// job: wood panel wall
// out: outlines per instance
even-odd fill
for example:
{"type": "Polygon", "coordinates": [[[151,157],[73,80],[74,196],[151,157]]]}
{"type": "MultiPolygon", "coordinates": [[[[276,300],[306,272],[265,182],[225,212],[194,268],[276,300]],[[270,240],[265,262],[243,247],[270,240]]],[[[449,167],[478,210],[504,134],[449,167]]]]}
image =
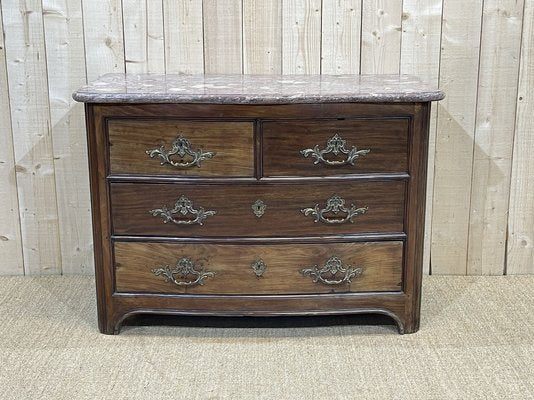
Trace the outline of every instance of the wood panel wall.
{"type": "Polygon", "coordinates": [[[106,72],[303,74],[310,73],[398,73],[415,74],[445,90],[448,97],[433,109],[431,119],[425,261],[426,271],[435,274],[534,274],[534,2],[523,0],[219,0],[0,0],[0,255],[0,274],[30,274],[93,273],[86,148],[82,105],[72,102],[71,91],[106,72]]]}

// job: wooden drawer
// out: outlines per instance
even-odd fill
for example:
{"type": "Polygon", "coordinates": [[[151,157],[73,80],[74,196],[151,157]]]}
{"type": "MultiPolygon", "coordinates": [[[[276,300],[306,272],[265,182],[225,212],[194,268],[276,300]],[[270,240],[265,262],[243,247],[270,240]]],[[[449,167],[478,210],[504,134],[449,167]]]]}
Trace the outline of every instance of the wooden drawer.
{"type": "Polygon", "coordinates": [[[351,182],[344,181],[332,183],[250,184],[217,185],[213,184],[137,184],[117,183],[111,184],[111,200],[114,235],[155,235],[185,237],[196,236],[282,236],[344,234],[367,232],[403,232],[405,181],[351,182]],[[259,200],[266,206],[261,216],[261,207],[252,207],[259,200]]]}
{"type": "Polygon", "coordinates": [[[263,176],[322,176],[344,174],[408,172],[408,143],[409,119],[397,119],[385,119],[302,120],[286,122],[273,121],[262,123],[263,139],[263,176]]]}
{"type": "Polygon", "coordinates": [[[118,292],[180,293],[203,294],[284,294],[383,291],[401,291],[403,242],[390,242],[299,244],[252,245],[218,244],[174,244],[133,242],[129,243],[115,243],[115,287],[118,292]],[[328,264],[336,273],[320,270],[328,264]],[[190,287],[183,284],[198,282],[190,287]],[[189,267],[189,273],[181,275],[189,267]]]}
{"type": "Polygon", "coordinates": [[[252,122],[221,122],[162,120],[110,120],[108,124],[110,155],[110,169],[113,174],[185,175],[196,176],[254,176],[254,159],[253,126],[252,122]]]}

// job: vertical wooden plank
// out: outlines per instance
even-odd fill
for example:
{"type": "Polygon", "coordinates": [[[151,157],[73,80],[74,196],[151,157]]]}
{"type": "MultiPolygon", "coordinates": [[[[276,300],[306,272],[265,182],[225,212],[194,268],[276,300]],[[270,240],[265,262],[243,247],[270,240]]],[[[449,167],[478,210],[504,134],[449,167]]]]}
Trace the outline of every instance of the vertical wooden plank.
{"type": "Polygon", "coordinates": [[[89,187],[83,104],[72,101],[72,92],[86,83],[82,12],[81,0],[43,0],[43,10],[47,57],[48,81],[54,156],[54,160],[59,221],[62,265],[62,273],[92,273],[93,267],[89,187]]]}
{"type": "Polygon", "coordinates": [[[18,191],[25,272],[29,274],[54,274],[61,273],[61,266],[56,195],[48,92],[45,50],[41,4],[41,0],[29,0],[22,2],[15,0],[2,0],[2,5],[9,86],[18,191]]]}
{"type": "Polygon", "coordinates": [[[361,0],[336,0],[332,1],[323,2],[322,19],[322,42],[321,73],[326,74],[357,74],[360,72],[361,10],[361,0]]]}
{"type": "MultiPolygon", "coordinates": [[[[442,0],[403,0],[402,29],[402,39],[400,73],[416,75],[428,83],[438,86],[439,82],[439,73],[441,30],[442,0]]],[[[436,131],[436,114],[437,106],[433,103],[431,111],[429,126],[429,143],[425,226],[423,265],[424,274],[430,272],[430,246],[432,223],[432,209],[435,147],[436,131]]]]}
{"type": "Polygon", "coordinates": [[[0,144],[0,254],[2,254],[2,262],[0,266],[0,275],[20,275],[24,274],[22,246],[20,231],[20,224],[16,177],[10,109],[7,71],[2,18],[2,11],[0,6],[0,144]]]}
{"type": "Polygon", "coordinates": [[[204,46],[203,33],[202,0],[164,0],[164,33],[165,53],[166,73],[182,73],[187,74],[204,72],[204,59],[203,50],[204,46]]]}
{"type": "Polygon", "coordinates": [[[239,74],[242,73],[242,0],[204,0],[203,12],[204,34],[204,51],[205,73],[211,74],[215,73],[226,74],[235,73],[239,74]]]}
{"type": "Polygon", "coordinates": [[[165,69],[163,28],[163,6],[161,0],[123,0],[124,39],[125,57],[125,65],[127,73],[164,73],[165,69]]]}
{"type": "Polygon", "coordinates": [[[401,41],[401,29],[402,1],[396,0],[368,0],[363,2],[362,15],[361,74],[398,74],[399,72],[401,41]]]}
{"type": "Polygon", "coordinates": [[[471,197],[467,271],[467,275],[500,275],[504,273],[506,247],[507,218],[514,132],[522,22],[523,0],[484,1],[477,104],[471,197]]]}
{"type": "Polygon", "coordinates": [[[508,228],[507,274],[534,274],[534,268],[534,132],[534,14],[534,2],[525,0],[522,34],[522,38],[515,133],[514,143],[508,228]]]}
{"type": "Polygon", "coordinates": [[[163,1],[161,0],[146,0],[147,14],[147,73],[165,73],[165,51],[164,32],[163,1]]]}
{"type": "Polygon", "coordinates": [[[283,1],[282,17],[283,21],[282,58],[282,74],[320,74],[321,58],[321,0],[300,0],[288,1],[283,1]]]}
{"type": "Polygon", "coordinates": [[[432,248],[431,261],[433,274],[466,274],[468,233],[473,151],[473,141],[475,121],[481,23],[482,0],[476,0],[468,2],[457,0],[446,0],[443,7],[442,42],[440,68],[440,87],[448,96],[438,104],[433,206],[432,223],[432,248]]]}
{"type": "Polygon", "coordinates": [[[84,32],[86,63],[87,79],[91,81],[106,73],[117,72],[125,72],[124,57],[123,28],[121,0],[82,0],[83,8],[84,32]]]}
{"type": "Polygon", "coordinates": [[[281,26],[281,10],[282,0],[244,0],[243,5],[243,60],[244,74],[281,74],[281,45],[282,39],[281,35],[282,31],[281,26]]]}
{"type": "Polygon", "coordinates": [[[126,73],[144,73],[148,72],[147,25],[147,5],[146,0],[122,0],[122,11],[123,19],[124,41],[125,65],[126,73]]]}

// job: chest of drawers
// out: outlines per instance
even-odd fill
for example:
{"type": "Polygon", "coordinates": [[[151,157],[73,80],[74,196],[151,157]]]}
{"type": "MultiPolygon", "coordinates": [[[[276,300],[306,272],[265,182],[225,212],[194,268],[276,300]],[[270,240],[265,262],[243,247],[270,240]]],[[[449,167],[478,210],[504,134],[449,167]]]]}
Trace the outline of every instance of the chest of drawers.
{"type": "Polygon", "coordinates": [[[354,313],[383,313],[393,318],[402,334],[417,331],[419,320],[428,130],[430,101],[442,99],[443,94],[407,76],[173,76],[109,74],[76,92],[73,98],[86,103],[99,327],[102,333],[117,333],[125,317],[138,313],[240,316],[312,315],[354,313]]]}

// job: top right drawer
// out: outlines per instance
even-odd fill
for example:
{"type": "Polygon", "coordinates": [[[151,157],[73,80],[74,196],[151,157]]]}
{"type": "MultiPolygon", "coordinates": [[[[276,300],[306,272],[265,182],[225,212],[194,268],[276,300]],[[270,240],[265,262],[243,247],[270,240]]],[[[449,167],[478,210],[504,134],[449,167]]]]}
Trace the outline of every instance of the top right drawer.
{"type": "Polygon", "coordinates": [[[263,139],[263,176],[321,176],[351,174],[408,172],[408,144],[409,118],[395,118],[393,119],[351,119],[317,120],[266,121],[262,123],[263,139]]]}

